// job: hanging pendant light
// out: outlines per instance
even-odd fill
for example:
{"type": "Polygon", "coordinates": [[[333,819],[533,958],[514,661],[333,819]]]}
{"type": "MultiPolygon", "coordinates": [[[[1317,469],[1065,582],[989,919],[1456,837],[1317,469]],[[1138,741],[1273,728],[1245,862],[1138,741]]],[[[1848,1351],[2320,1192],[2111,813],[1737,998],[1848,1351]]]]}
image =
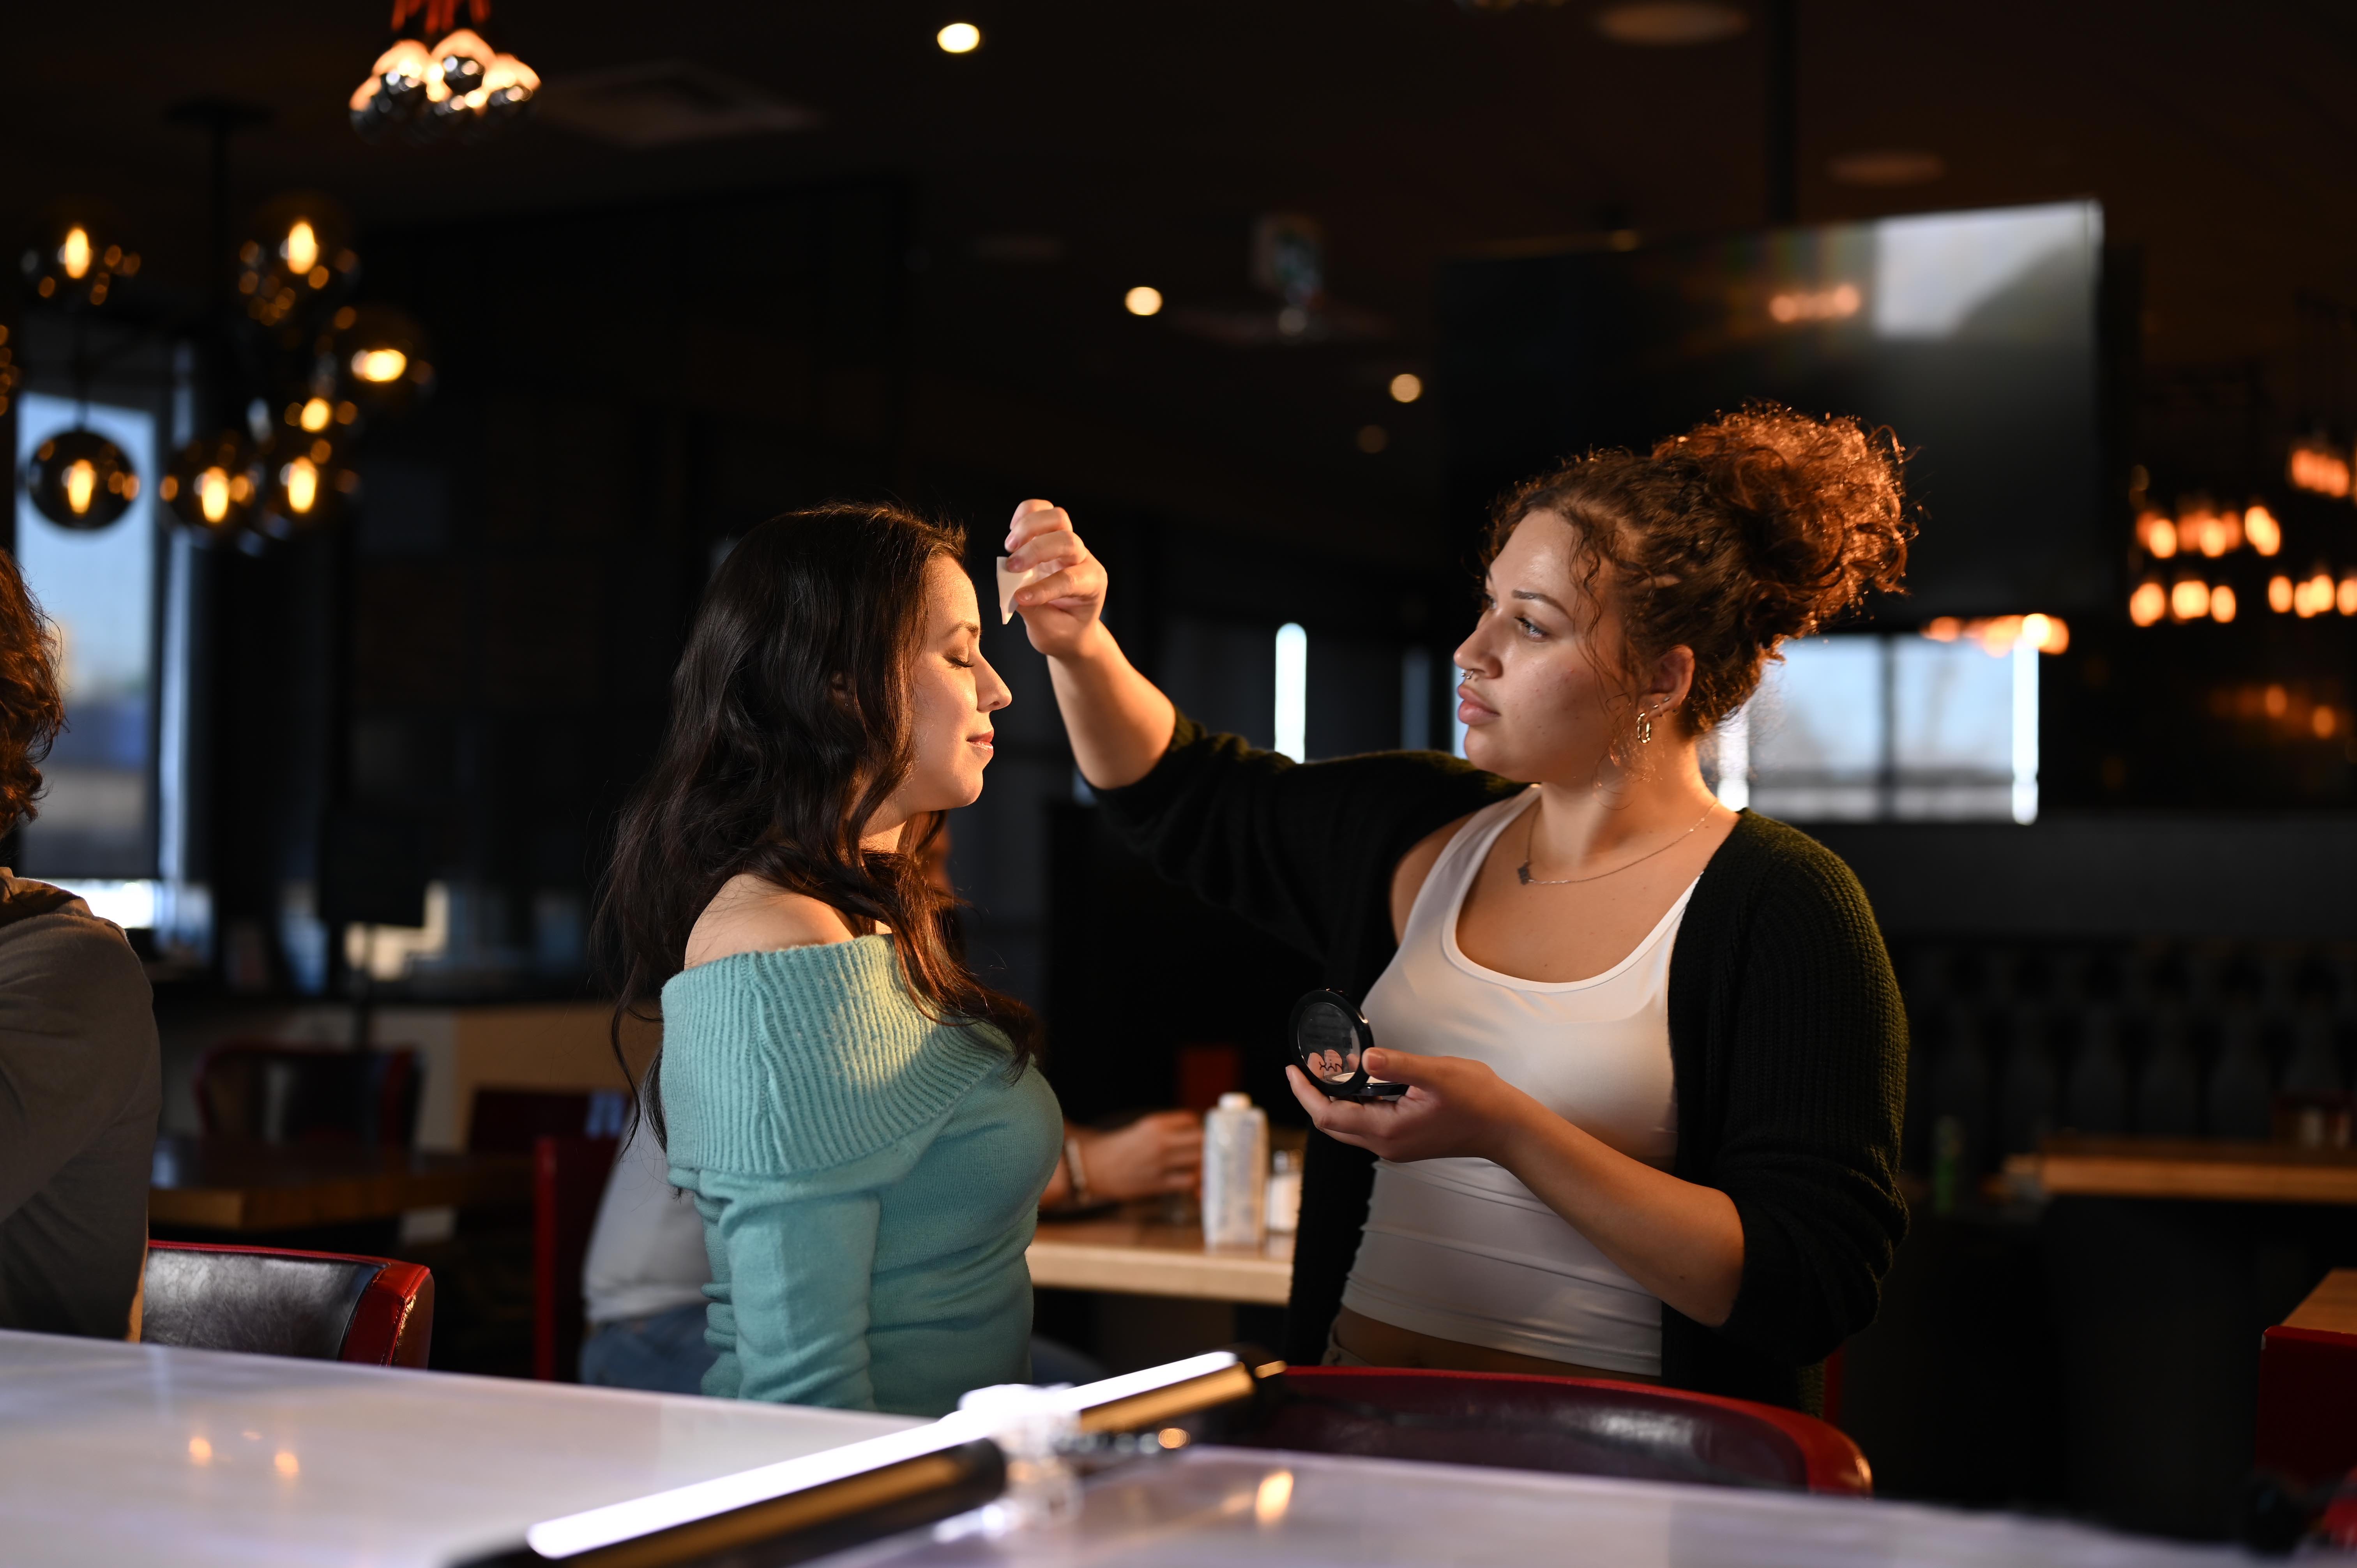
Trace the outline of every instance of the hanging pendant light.
{"type": "Polygon", "coordinates": [[[236,285],[249,317],[265,326],[275,326],[312,306],[323,305],[346,292],[358,276],[360,260],[353,247],[351,220],[339,202],[315,192],[296,192],[277,197],[256,211],[237,253],[239,270],[236,285]]]}
{"type": "Polygon", "coordinates": [[[248,526],[260,499],[259,466],[253,445],[239,432],[226,431],[188,443],[175,457],[159,486],[159,496],[181,522],[202,536],[219,538],[234,534],[248,526]]]}
{"type": "Polygon", "coordinates": [[[19,257],[19,270],[28,291],[38,299],[58,304],[103,305],[117,278],[135,275],[141,263],[137,253],[125,248],[119,238],[120,227],[99,204],[77,201],[51,207],[27,242],[19,257]]]}
{"type": "Polygon", "coordinates": [[[335,518],[358,489],[358,477],[345,463],[342,443],[327,434],[281,427],[262,448],[259,459],[264,485],[257,525],[262,532],[282,539],[306,532],[335,518]]]}
{"type": "Polygon", "coordinates": [[[516,57],[497,51],[477,30],[488,23],[490,0],[464,0],[474,27],[457,27],[461,0],[394,0],[392,26],[397,34],[414,24],[423,36],[400,38],[382,54],[347,103],[354,129],[365,141],[382,141],[397,133],[414,143],[471,140],[521,114],[539,91],[538,74],[516,57]]]}
{"type": "Polygon", "coordinates": [[[140,485],[135,470],[118,445],[93,431],[77,428],[44,439],[27,461],[23,477],[26,492],[42,516],[60,527],[79,531],[96,531],[115,522],[136,498],[140,485]]]}
{"type": "Polygon", "coordinates": [[[345,306],[335,316],[328,348],[342,394],[363,412],[396,415],[418,404],[430,392],[436,376],[424,333],[408,316],[384,306],[345,306]]]}

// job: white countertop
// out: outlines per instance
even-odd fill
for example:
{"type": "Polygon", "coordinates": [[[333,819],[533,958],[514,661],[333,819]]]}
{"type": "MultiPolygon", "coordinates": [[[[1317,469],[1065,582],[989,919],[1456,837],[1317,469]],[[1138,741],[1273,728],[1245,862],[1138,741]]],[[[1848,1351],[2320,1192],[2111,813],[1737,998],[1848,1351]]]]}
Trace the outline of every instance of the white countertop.
{"type": "Polygon", "coordinates": [[[918,1424],[909,1418],[0,1332],[0,1561],[25,1568],[135,1563],[433,1565],[519,1541],[529,1523],[918,1424]]]}
{"type": "MultiPolygon", "coordinates": [[[[0,1561],[36,1568],[56,1564],[437,1565],[519,1541],[530,1523],[917,1424],[899,1418],[0,1332],[0,1561]]],[[[2251,1563],[2241,1552],[2127,1537],[2053,1520],[1846,1498],[1203,1446],[1109,1472],[1091,1481],[1077,1524],[1000,1538],[917,1533],[828,1559],[828,1568],[1415,1568],[1446,1564],[1607,1564],[1616,1568],[2217,1568],[2251,1563]]]]}

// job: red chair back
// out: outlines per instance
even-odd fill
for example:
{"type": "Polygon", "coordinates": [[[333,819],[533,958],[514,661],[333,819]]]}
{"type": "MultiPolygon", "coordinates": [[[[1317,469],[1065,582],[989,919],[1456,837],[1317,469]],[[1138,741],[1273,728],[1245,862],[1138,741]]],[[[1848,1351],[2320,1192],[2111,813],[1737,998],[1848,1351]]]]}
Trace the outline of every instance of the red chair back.
{"type": "Polygon", "coordinates": [[[1800,1412],[1754,1402],[1649,1385],[1577,1378],[1398,1369],[1290,1368],[1283,1394],[1249,1444],[1269,1448],[1723,1485],[1777,1487],[1835,1494],[1871,1495],[1870,1471],[1858,1447],[1835,1427],[1800,1412]]]}
{"type": "Polygon", "coordinates": [[[369,1256],[232,1245],[150,1242],[144,1280],[141,1339],[148,1343],[424,1369],[429,1356],[434,1304],[431,1271],[413,1263],[369,1256]]]}
{"type": "Polygon", "coordinates": [[[534,1143],[534,1377],[542,1380],[576,1381],[585,1326],[583,1276],[587,1250],[619,1144],[614,1137],[544,1136],[534,1143]]]}

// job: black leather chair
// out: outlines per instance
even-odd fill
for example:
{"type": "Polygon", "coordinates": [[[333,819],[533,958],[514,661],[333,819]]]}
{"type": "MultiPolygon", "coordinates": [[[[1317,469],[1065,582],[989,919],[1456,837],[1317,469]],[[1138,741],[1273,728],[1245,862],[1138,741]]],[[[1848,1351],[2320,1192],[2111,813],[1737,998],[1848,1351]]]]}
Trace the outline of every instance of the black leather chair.
{"type": "Polygon", "coordinates": [[[153,1242],[149,1248],[145,1274],[141,1340],[145,1343],[423,1369],[430,1348],[434,1291],[431,1271],[413,1263],[359,1255],[206,1244],[153,1242]]]}

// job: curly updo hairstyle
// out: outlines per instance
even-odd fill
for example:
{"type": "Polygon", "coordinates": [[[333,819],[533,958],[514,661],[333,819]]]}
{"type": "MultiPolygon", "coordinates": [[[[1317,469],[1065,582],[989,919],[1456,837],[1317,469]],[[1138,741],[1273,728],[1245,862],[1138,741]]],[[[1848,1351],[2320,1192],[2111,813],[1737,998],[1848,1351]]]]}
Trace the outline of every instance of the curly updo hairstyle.
{"type": "Polygon", "coordinates": [[[36,799],[43,788],[39,764],[46,758],[65,717],[57,663],[58,650],[49,622],[31,597],[12,554],[0,550],[0,833],[37,816],[36,799]]]}
{"type": "Polygon", "coordinates": [[[1772,404],[1754,403],[1660,443],[1647,455],[1617,450],[1590,453],[1515,488],[1495,507],[1483,559],[1486,567],[1518,525],[1534,512],[1554,513],[1574,525],[1581,592],[1594,604],[1609,601],[1619,612],[1625,639],[1620,674],[1633,674],[1675,646],[1691,649],[1695,662],[1689,693],[1675,714],[1691,733],[1707,732],[1750,696],[1782,640],[1810,634],[1861,601],[1869,590],[1900,591],[1913,527],[1903,514],[1902,453],[1887,429],[1868,433],[1853,417],[1812,418],[1772,404]]]}

